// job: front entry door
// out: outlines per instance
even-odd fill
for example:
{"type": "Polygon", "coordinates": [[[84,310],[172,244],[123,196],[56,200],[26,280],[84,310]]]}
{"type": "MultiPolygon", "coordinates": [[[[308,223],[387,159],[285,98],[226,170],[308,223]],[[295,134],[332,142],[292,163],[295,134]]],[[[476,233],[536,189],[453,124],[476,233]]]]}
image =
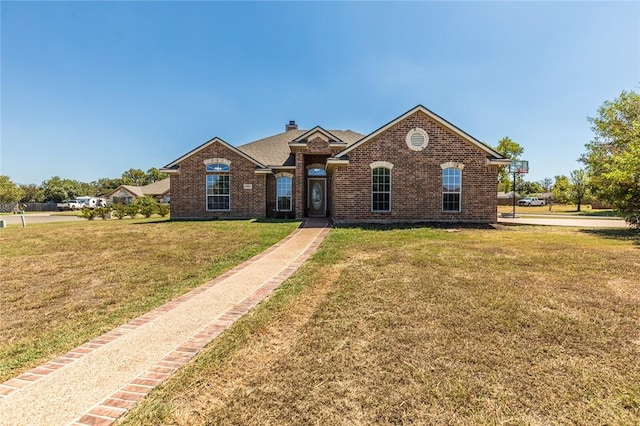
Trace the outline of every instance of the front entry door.
{"type": "Polygon", "coordinates": [[[309,178],[308,181],[307,195],[308,213],[308,217],[326,217],[326,206],[327,202],[326,191],[326,178],[309,178]]]}

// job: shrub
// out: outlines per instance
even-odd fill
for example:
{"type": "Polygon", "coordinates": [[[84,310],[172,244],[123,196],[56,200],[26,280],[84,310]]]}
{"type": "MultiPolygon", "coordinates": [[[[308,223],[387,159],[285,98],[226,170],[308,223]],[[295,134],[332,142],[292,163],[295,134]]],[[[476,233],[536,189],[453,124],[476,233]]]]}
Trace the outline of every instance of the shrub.
{"type": "Polygon", "coordinates": [[[139,210],[141,214],[143,214],[145,218],[148,218],[156,212],[158,208],[158,202],[153,198],[148,196],[144,196],[139,198],[135,200],[133,204],[139,206],[139,210]]]}
{"type": "Polygon", "coordinates": [[[161,217],[163,217],[167,216],[170,212],[170,205],[165,203],[161,204],[159,204],[157,209],[158,213],[161,217]]]}
{"type": "Polygon", "coordinates": [[[104,221],[111,218],[111,211],[112,211],[111,207],[105,207],[100,207],[95,209],[96,215],[101,217],[104,221]]]}
{"type": "Polygon", "coordinates": [[[132,218],[135,218],[139,212],[140,210],[139,206],[135,204],[131,204],[127,206],[126,205],[126,209],[127,215],[128,215],[132,218]]]}
{"type": "Polygon", "coordinates": [[[141,206],[140,211],[141,214],[146,218],[148,218],[152,216],[157,210],[157,205],[144,205],[146,206],[141,206]]]}
{"type": "Polygon", "coordinates": [[[128,213],[128,211],[127,206],[121,203],[118,203],[113,205],[113,210],[115,217],[119,219],[123,219],[128,213]]]}
{"type": "Polygon", "coordinates": [[[81,216],[89,220],[94,220],[97,215],[98,214],[97,209],[90,209],[86,207],[84,207],[80,210],[81,216]]]}

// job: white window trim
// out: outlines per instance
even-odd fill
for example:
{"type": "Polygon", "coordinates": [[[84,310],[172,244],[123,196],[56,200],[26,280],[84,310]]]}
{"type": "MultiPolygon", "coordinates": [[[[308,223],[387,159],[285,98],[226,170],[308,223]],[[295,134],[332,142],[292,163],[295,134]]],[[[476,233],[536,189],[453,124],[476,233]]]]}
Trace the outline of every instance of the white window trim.
{"type": "Polygon", "coordinates": [[[392,170],[394,166],[392,163],[384,161],[377,161],[370,163],[370,165],[369,165],[372,170],[376,168],[386,168],[390,170],[392,170]]]}
{"type": "Polygon", "coordinates": [[[462,212],[462,201],[463,175],[462,171],[465,165],[461,163],[450,162],[441,164],[442,173],[440,174],[441,184],[442,184],[444,170],[449,169],[457,169],[460,174],[460,190],[457,192],[448,191],[445,193],[444,188],[441,192],[441,209],[443,213],[458,213],[462,212]],[[459,194],[458,210],[444,210],[444,194],[459,194]]]}
{"type": "MultiPolygon", "coordinates": [[[[390,213],[392,210],[392,172],[393,164],[387,162],[379,161],[370,164],[371,170],[371,179],[370,183],[371,193],[371,213],[390,213]],[[373,183],[374,173],[377,168],[381,168],[389,170],[389,192],[388,190],[389,198],[389,206],[388,210],[374,210],[374,198],[373,183]]],[[[385,192],[377,191],[376,193],[387,193],[385,192]]]]}
{"type": "Polygon", "coordinates": [[[227,159],[223,158],[211,158],[209,159],[205,159],[204,162],[205,165],[214,164],[218,163],[219,164],[224,164],[230,167],[231,165],[231,161],[227,159]]]}
{"type": "Polygon", "coordinates": [[[275,210],[283,212],[289,212],[293,211],[293,194],[294,176],[292,173],[284,172],[276,174],[276,197],[275,210]],[[291,195],[289,196],[291,209],[279,209],[278,202],[278,178],[289,178],[291,181],[291,195]]]}
{"type": "Polygon", "coordinates": [[[456,168],[460,170],[461,171],[463,170],[465,166],[463,163],[450,161],[451,162],[446,162],[441,164],[440,166],[442,170],[449,168],[456,168]]]}

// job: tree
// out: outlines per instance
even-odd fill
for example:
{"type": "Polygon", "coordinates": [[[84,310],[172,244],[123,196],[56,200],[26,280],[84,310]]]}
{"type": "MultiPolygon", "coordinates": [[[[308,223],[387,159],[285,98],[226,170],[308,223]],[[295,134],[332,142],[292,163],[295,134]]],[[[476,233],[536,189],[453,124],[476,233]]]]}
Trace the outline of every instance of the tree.
{"type": "MultiPolygon", "coordinates": [[[[140,169],[134,169],[132,168],[124,172],[119,180],[118,184],[109,189],[111,190],[122,184],[125,185],[130,185],[141,186],[156,182],[165,179],[170,175],[160,172],[158,168],[152,167],[146,173],[140,169]]],[[[116,180],[112,180],[111,184],[114,184],[116,180]]]]}
{"type": "Polygon", "coordinates": [[[569,192],[570,200],[577,205],[577,211],[580,212],[581,211],[581,207],[587,195],[588,189],[588,178],[586,172],[581,169],[570,172],[570,184],[569,192]]]}
{"type": "Polygon", "coordinates": [[[140,169],[135,169],[131,168],[123,173],[121,178],[122,184],[127,185],[144,186],[147,182],[147,176],[145,172],[140,169]]]}
{"type": "Polygon", "coordinates": [[[570,184],[569,180],[566,176],[562,175],[557,175],[553,186],[552,195],[554,202],[562,204],[566,204],[569,200],[569,194],[570,184]]]}
{"type": "Polygon", "coordinates": [[[543,188],[538,182],[524,181],[523,179],[522,183],[519,183],[518,186],[519,189],[522,194],[537,194],[545,191],[544,190],[543,188]]]}
{"type": "Polygon", "coordinates": [[[155,182],[168,178],[169,176],[168,174],[160,172],[157,168],[154,167],[149,169],[146,173],[146,184],[154,183],[155,182]]]}
{"type": "Polygon", "coordinates": [[[91,182],[91,186],[95,189],[97,195],[104,195],[114,190],[119,186],[123,184],[122,179],[120,178],[113,179],[109,178],[101,178],[96,181],[91,182]]]}
{"type": "Polygon", "coordinates": [[[10,180],[9,176],[0,175],[0,203],[13,203],[19,201],[24,195],[24,191],[16,184],[10,180]]]}
{"type": "Polygon", "coordinates": [[[24,202],[33,202],[40,203],[45,201],[45,195],[43,189],[39,186],[34,184],[30,184],[24,185],[20,185],[24,193],[23,198],[19,201],[24,202]]]}
{"type": "MultiPolygon", "coordinates": [[[[523,147],[508,137],[505,137],[500,140],[495,148],[495,150],[511,160],[518,160],[524,151],[523,147]]],[[[499,189],[504,192],[508,192],[511,190],[512,182],[512,178],[507,167],[502,167],[499,172],[499,189]]]]}
{"type": "Polygon", "coordinates": [[[620,96],[612,101],[605,101],[599,109],[597,116],[588,118],[595,136],[593,140],[585,145],[588,151],[579,158],[586,166],[592,189],[596,198],[610,203],[617,208],[631,225],[640,228],[640,94],[630,91],[623,91],[620,96]]]}
{"type": "Polygon", "coordinates": [[[69,179],[63,179],[58,176],[54,176],[45,181],[41,185],[45,195],[46,200],[58,203],[68,199],[72,199],[81,195],[79,186],[77,182],[69,179]]]}
{"type": "Polygon", "coordinates": [[[542,188],[544,192],[550,192],[553,186],[553,180],[550,178],[544,178],[544,179],[539,182],[539,183],[542,188]]]}

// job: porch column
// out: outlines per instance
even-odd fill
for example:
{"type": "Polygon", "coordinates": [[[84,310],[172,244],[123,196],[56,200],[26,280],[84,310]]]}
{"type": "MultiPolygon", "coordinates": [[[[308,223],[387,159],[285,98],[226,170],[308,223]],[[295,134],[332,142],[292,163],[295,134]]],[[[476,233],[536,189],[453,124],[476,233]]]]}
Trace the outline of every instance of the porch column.
{"type": "Polygon", "coordinates": [[[304,208],[306,203],[304,198],[305,188],[305,177],[304,154],[298,152],[295,155],[295,162],[296,168],[295,172],[294,191],[295,215],[298,220],[304,217],[304,208]]]}

